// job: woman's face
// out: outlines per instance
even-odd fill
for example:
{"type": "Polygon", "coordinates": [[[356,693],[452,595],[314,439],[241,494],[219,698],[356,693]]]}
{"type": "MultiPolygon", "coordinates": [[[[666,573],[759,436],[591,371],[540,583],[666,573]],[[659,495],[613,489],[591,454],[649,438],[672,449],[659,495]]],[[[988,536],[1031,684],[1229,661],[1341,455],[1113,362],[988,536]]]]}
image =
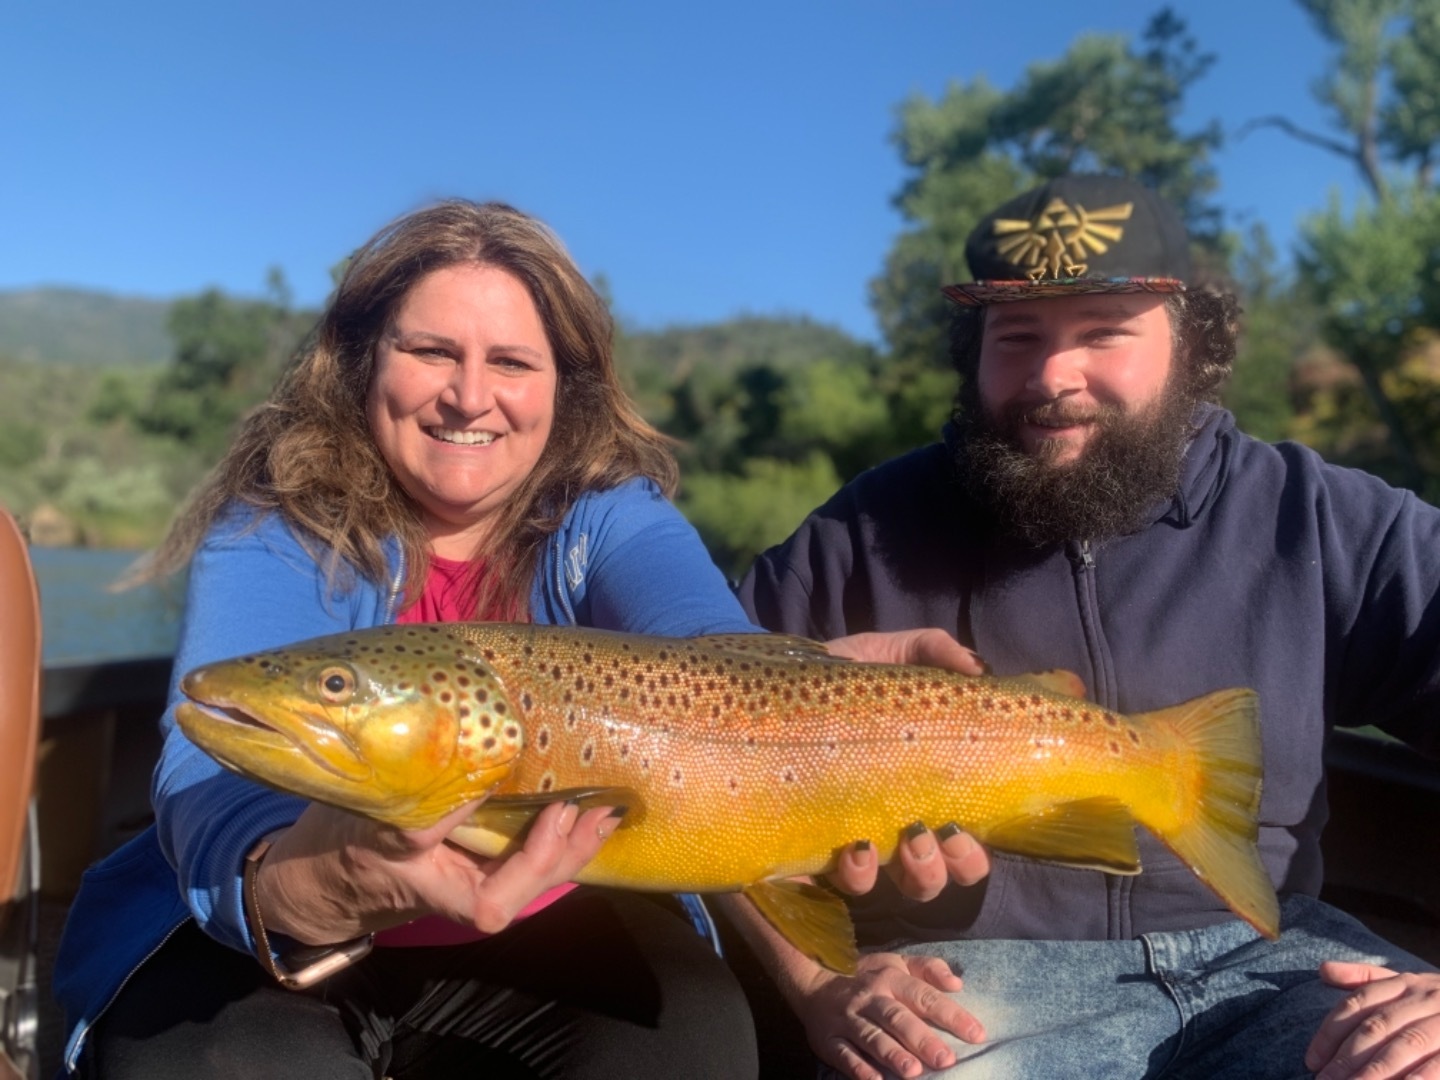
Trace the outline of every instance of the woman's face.
{"type": "Polygon", "coordinates": [[[554,420],[557,368],[540,316],[526,287],[512,274],[489,265],[459,264],[426,274],[407,294],[377,348],[375,368],[367,397],[367,420],[380,451],[404,490],[420,505],[435,555],[458,559],[469,558],[492,524],[495,513],[539,461],[554,420]]]}

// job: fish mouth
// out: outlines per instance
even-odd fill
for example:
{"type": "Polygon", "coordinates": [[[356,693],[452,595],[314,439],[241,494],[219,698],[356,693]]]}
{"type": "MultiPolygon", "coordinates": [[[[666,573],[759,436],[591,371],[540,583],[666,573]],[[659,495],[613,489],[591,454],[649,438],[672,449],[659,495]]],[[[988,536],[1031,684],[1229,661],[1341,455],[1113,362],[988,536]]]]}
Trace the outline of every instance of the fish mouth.
{"type": "Polygon", "coordinates": [[[349,783],[366,783],[374,772],[343,732],[320,717],[290,709],[270,710],[263,716],[233,700],[186,701],[177,706],[176,719],[186,737],[227,766],[243,774],[273,784],[278,776],[295,776],[317,768],[329,776],[349,783]]]}

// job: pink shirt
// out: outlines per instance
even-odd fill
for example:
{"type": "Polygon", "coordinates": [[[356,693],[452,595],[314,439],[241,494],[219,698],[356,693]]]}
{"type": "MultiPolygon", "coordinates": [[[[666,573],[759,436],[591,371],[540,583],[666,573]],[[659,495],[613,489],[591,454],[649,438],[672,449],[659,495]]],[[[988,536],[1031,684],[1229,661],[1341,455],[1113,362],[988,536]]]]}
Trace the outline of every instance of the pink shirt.
{"type": "MultiPolygon", "coordinates": [[[[424,589],[417,601],[398,615],[396,623],[410,624],[475,620],[474,605],[475,585],[484,570],[484,564],[438,558],[432,555],[424,589]]],[[[376,945],[390,947],[430,946],[463,944],[483,939],[491,935],[441,916],[428,916],[375,934],[376,945]]],[[[516,916],[517,920],[529,917],[562,897],[575,888],[574,883],[566,883],[542,893],[516,916]]]]}

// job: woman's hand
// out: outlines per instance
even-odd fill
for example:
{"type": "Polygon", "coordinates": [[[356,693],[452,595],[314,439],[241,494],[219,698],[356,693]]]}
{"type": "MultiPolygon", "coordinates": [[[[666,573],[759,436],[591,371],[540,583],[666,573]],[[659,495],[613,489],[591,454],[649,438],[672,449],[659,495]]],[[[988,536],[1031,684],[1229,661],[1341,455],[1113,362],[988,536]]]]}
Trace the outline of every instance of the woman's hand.
{"type": "MultiPolygon", "coordinates": [[[[886,869],[902,894],[918,901],[937,897],[949,880],[969,886],[989,875],[990,863],[987,851],[954,823],[945,823],[934,834],[917,822],[897,847],[896,854],[886,869]]],[[[939,628],[902,631],[862,633],[834,639],[826,644],[831,654],[859,661],[937,666],[975,677],[988,673],[988,667],[980,657],[939,628]]],[[[874,887],[879,871],[878,855],[868,841],[861,841],[843,850],[836,868],[826,876],[834,887],[852,895],[864,894],[874,887]]]]}
{"type": "Polygon", "coordinates": [[[917,1077],[925,1070],[946,1068],[956,1063],[954,1054],[935,1032],[938,1027],[968,1042],[982,1042],[986,1036],[981,1023],[947,995],[961,989],[962,982],[941,959],[876,953],[861,957],[856,975],[846,977],[810,964],[811,976],[786,987],[786,996],[805,1027],[812,1051],[822,1060],[853,1080],[882,1080],[881,1066],[902,1077],[917,1077]]]}
{"type": "Polygon", "coordinates": [[[499,860],[479,857],[444,841],[474,808],[467,805],[425,831],[405,831],[320,804],[311,804],[291,827],[276,835],[257,876],[258,903],[267,927],[310,945],[330,944],[400,924],[425,915],[440,915],[491,934],[505,928],[526,905],[549,889],[572,879],[620,822],[608,807],[580,811],[571,803],[555,803],[538,814],[519,849],[499,860]]]}
{"type": "Polygon", "coordinates": [[[1306,1051],[1305,1064],[1321,1080],[1361,1077],[1368,1079],[1440,1077],[1440,973],[1409,974],[1370,964],[1329,961],[1320,965],[1319,976],[1328,985],[1352,991],[1324,1020],[1306,1051]]]}

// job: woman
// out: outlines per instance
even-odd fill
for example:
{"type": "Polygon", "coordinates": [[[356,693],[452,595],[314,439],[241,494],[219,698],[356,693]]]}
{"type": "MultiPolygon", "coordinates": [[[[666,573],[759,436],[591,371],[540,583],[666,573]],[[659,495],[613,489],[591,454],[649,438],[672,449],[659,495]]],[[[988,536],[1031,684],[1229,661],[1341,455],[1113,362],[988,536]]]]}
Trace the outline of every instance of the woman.
{"type": "MultiPolygon", "coordinates": [[[[608,312],[556,239],[541,223],[504,205],[452,201],[402,217],[354,256],[313,338],[178,521],[157,555],[157,573],[192,566],[176,674],[206,662],[314,636],[395,621],[522,619],[671,635],[753,630],[691,529],[668,502],[677,474],[666,440],[636,415],[613,371],[608,312]]],[[[410,834],[261,788],[223,770],[178,733],[173,686],[153,792],[157,825],[90,871],[74,907],[57,965],[56,988],[74,1026],[65,1066],[92,1076],[741,1076],[756,1072],[753,1029],[740,990],[706,941],[677,913],[648,898],[566,885],[617,824],[616,812],[557,804],[540,815],[522,850],[504,860],[481,860],[442,842],[463,812],[427,831],[410,834]],[[315,959],[294,950],[319,946],[341,971],[296,994],[275,982],[315,959]]]]}

